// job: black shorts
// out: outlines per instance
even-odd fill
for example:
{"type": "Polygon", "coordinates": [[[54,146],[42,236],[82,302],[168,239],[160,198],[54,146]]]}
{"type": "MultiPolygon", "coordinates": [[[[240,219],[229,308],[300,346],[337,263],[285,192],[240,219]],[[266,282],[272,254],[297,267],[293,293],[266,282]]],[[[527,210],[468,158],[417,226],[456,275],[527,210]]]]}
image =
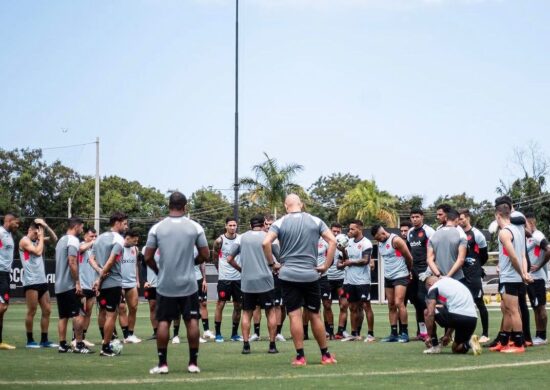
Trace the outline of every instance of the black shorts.
{"type": "Polygon", "coordinates": [[[273,294],[274,304],[275,306],[279,306],[283,304],[282,293],[281,284],[277,274],[273,276],[274,280],[274,287],[273,294]]]}
{"type": "Polygon", "coordinates": [[[503,283],[499,283],[499,293],[502,295],[506,294],[509,295],[518,297],[522,288],[523,284],[522,282],[512,282],[510,283],[507,282],[503,283]]]}
{"type": "Polygon", "coordinates": [[[57,302],[58,309],[59,319],[63,319],[70,318],[85,314],[81,299],[76,294],[76,290],[72,289],[58,294],[56,294],[57,302]]]}
{"type": "Polygon", "coordinates": [[[241,304],[242,300],[241,281],[219,280],[217,286],[218,296],[218,300],[223,301],[228,301],[233,300],[233,301],[241,304]]]}
{"type": "Polygon", "coordinates": [[[291,312],[303,307],[309,311],[315,313],[319,312],[321,304],[321,297],[319,280],[311,282],[295,282],[280,280],[283,299],[287,312],[291,312]]]}
{"type": "Polygon", "coordinates": [[[527,291],[530,301],[532,308],[535,308],[546,305],[546,284],[544,280],[540,279],[536,279],[533,283],[527,286],[527,291]]]}
{"type": "Polygon", "coordinates": [[[475,282],[464,280],[462,281],[463,283],[470,291],[474,300],[475,301],[483,298],[483,292],[481,280],[480,278],[480,282],[475,282]]]}
{"type": "Polygon", "coordinates": [[[322,300],[330,300],[331,298],[331,286],[327,276],[322,276],[319,280],[322,300]]]}
{"type": "Polygon", "coordinates": [[[351,303],[364,302],[370,302],[370,284],[354,285],[348,284],[343,285],[344,290],[346,299],[351,303]]]}
{"type": "Polygon", "coordinates": [[[258,305],[262,309],[268,310],[274,307],[274,297],[273,290],[261,293],[243,293],[243,310],[249,311],[253,311],[258,305]]]}
{"type": "Polygon", "coordinates": [[[10,296],[10,274],[11,273],[2,271],[1,273],[0,271],[0,303],[7,304],[9,304],[10,296]]]}
{"type": "Polygon", "coordinates": [[[191,295],[183,297],[167,297],[157,294],[156,319],[158,321],[172,321],[180,319],[182,316],[184,320],[198,319],[200,318],[198,294],[195,293],[191,295]]]}
{"type": "Polygon", "coordinates": [[[198,290],[198,297],[200,302],[206,302],[207,300],[207,294],[206,290],[204,293],[202,290],[202,286],[203,280],[202,278],[199,280],[197,280],[198,290]]]}
{"type": "Polygon", "coordinates": [[[31,290],[37,291],[38,295],[38,299],[40,299],[49,291],[47,282],[42,284],[37,284],[25,286],[24,285],[23,289],[26,294],[26,291],[31,290]]]}
{"type": "Polygon", "coordinates": [[[467,343],[474,333],[477,323],[477,317],[471,317],[449,312],[446,307],[436,307],[435,321],[442,327],[447,328],[451,328],[455,330],[454,339],[454,343],[459,344],[467,343]]]}
{"type": "Polygon", "coordinates": [[[157,299],[156,287],[149,287],[144,290],[144,298],[148,300],[148,301],[157,299]]]}
{"type": "Polygon", "coordinates": [[[391,279],[384,278],[385,284],[385,288],[393,288],[397,286],[403,286],[405,287],[409,285],[410,279],[409,277],[401,277],[403,278],[391,279]]]}
{"type": "Polygon", "coordinates": [[[344,298],[343,281],[343,279],[339,279],[331,280],[329,278],[330,290],[330,299],[333,300],[337,299],[344,298]]]}
{"type": "Polygon", "coordinates": [[[96,297],[96,293],[93,290],[89,289],[83,289],[82,291],[83,295],[86,299],[90,299],[96,297]]]}
{"type": "Polygon", "coordinates": [[[115,312],[122,301],[122,287],[112,287],[110,288],[105,288],[100,290],[98,297],[98,304],[100,308],[105,310],[108,312],[115,312]]]}

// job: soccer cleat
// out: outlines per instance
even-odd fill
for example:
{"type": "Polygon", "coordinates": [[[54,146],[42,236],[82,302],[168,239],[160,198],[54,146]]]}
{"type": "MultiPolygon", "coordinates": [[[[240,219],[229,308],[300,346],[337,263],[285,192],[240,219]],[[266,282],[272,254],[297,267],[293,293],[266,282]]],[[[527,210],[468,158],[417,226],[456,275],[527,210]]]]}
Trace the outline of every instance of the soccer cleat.
{"type": "Polygon", "coordinates": [[[71,353],[73,351],[71,347],[67,344],[63,345],[65,346],[60,345],[58,348],[58,352],[61,353],[71,353]]]}
{"type": "Polygon", "coordinates": [[[250,347],[243,347],[242,352],[240,353],[245,354],[250,354],[251,352],[251,351],[250,347]]]}
{"type": "Polygon", "coordinates": [[[40,346],[37,342],[33,341],[29,342],[26,343],[26,348],[31,349],[39,349],[40,347],[40,346]]]}
{"type": "Polygon", "coordinates": [[[216,335],[215,338],[215,342],[218,343],[223,343],[224,341],[224,339],[222,335],[220,334],[218,335],[216,335]]]}
{"type": "Polygon", "coordinates": [[[254,333],[250,338],[249,340],[250,342],[259,341],[260,339],[260,337],[256,334],[254,333]]]}
{"type": "Polygon", "coordinates": [[[499,338],[500,337],[496,337],[495,339],[488,344],[484,345],[484,347],[491,348],[497,346],[499,343],[500,345],[499,338]]]}
{"type": "Polygon", "coordinates": [[[524,346],[527,347],[532,347],[534,345],[533,342],[534,341],[530,341],[526,340],[524,342],[524,346]]]}
{"type": "Polygon", "coordinates": [[[150,369],[149,372],[151,374],[168,374],[169,370],[167,365],[162,365],[164,366],[156,366],[150,369]]]}
{"type": "Polygon", "coordinates": [[[376,341],[376,337],[372,335],[368,334],[364,341],[366,343],[371,343],[376,341]]]}
{"type": "Polygon", "coordinates": [[[441,352],[441,346],[439,345],[435,346],[433,346],[423,351],[424,354],[440,354],[441,352]]]}
{"type": "Polygon", "coordinates": [[[399,336],[390,334],[390,335],[381,339],[381,342],[399,342],[399,336]]]}
{"type": "Polygon", "coordinates": [[[278,349],[275,347],[273,348],[269,348],[268,350],[268,354],[275,354],[279,353],[278,349]]]}
{"type": "Polygon", "coordinates": [[[402,333],[398,338],[398,342],[403,343],[408,343],[409,341],[409,335],[406,333],[402,333]]]}
{"type": "Polygon", "coordinates": [[[8,344],[4,342],[3,342],[1,343],[0,344],[0,350],[12,350],[16,349],[16,347],[12,345],[8,344]]]}
{"type": "Polygon", "coordinates": [[[355,336],[351,335],[342,339],[341,340],[342,342],[359,341],[361,340],[361,337],[359,336],[355,336]]]}
{"type": "Polygon", "coordinates": [[[201,337],[199,337],[199,343],[207,343],[207,340],[201,337]]]}
{"type": "Polygon", "coordinates": [[[419,333],[416,339],[419,341],[424,341],[428,338],[428,334],[426,333],[419,333]]]}
{"type": "Polygon", "coordinates": [[[335,340],[341,340],[345,338],[343,335],[344,334],[336,334],[334,337],[335,340]]]}
{"type": "Polygon", "coordinates": [[[206,330],[203,335],[203,338],[206,339],[210,339],[214,340],[215,339],[215,335],[210,330],[206,330]]]}
{"type": "Polygon", "coordinates": [[[197,365],[193,364],[189,364],[188,367],[188,372],[191,373],[200,373],[200,369],[197,365]]]}
{"type": "Polygon", "coordinates": [[[547,344],[547,340],[543,339],[539,337],[535,337],[534,339],[533,337],[533,345],[536,346],[545,345],[547,344]]]}
{"type": "Polygon", "coordinates": [[[489,350],[493,352],[499,352],[504,348],[500,342],[497,342],[495,346],[489,347],[489,350]]]}
{"type": "Polygon", "coordinates": [[[180,344],[180,340],[179,336],[174,336],[172,340],[172,344],[180,344]]]}
{"type": "Polygon", "coordinates": [[[275,341],[284,342],[286,341],[285,337],[281,334],[277,334],[275,338],[275,341]]]}
{"type": "Polygon", "coordinates": [[[74,351],[71,352],[75,353],[80,354],[93,354],[94,352],[94,351],[89,349],[85,346],[81,347],[83,348],[78,348],[78,347],[72,350],[74,351]]]}
{"type": "Polygon", "coordinates": [[[135,344],[140,343],[142,340],[138,338],[138,337],[134,335],[131,335],[124,339],[124,343],[128,343],[135,344]]]}
{"type": "Polygon", "coordinates": [[[334,355],[329,354],[327,357],[327,355],[323,355],[321,360],[321,364],[324,365],[329,365],[336,364],[337,362],[334,355]]]}
{"type": "Polygon", "coordinates": [[[101,350],[100,355],[100,356],[111,357],[115,357],[116,355],[114,351],[109,347],[110,348],[103,349],[101,350]]]}
{"type": "Polygon", "coordinates": [[[524,353],[525,351],[525,347],[523,346],[518,347],[514,345],[510,346],[503,347],[500,351],[502,353],[524,353]]]}
{"type": "Polygon", "coordinates": [[[47,342],[42,342],[40,343],[40,347],[45,348],[58,348],[59,346],[59,345],[54,343],[50,341],[45,341],[47,342]]]}
{"type": "Polygon", "coordinates": [[[232,335],[231,337],[231,341],[236,342],[242,342],[243,340],[243,339],[240,335],[236,334],[237,335],[232,335]]]}
{"type": "Polygon", "coordinates": [[[490,341],[489,337],[488,337],[484,335],[482,335],[479,339],[479,343],[482,344],[488,343],[490,341]]]}
{"type": "Polygon", "coordinates": [[[292,361],[291,365],[294,366],[306,366],[307,364],[307,362],[304,356],[300,356],[302,357],[297,357],[292,361]]]}
{"type": "Polygon", "coordinates": [[[470,348],[471,348],[474,355],[474,356],[478,356],[481,355],[482,349],[480,344],[479,339],[477,335],[472,335],[469,342],[470,348]]]}
{"type": "Polygon", "coordinates": [[[343,331],[342,334],[344,338],[349,337],[350,335],[347,331],[343,331]]]}
{"type": "Polygon", "coordinates": [[[85,339],[82,340],[87,348],[94,347],[95,345],[96,344],[92,343],[85,339]]]}

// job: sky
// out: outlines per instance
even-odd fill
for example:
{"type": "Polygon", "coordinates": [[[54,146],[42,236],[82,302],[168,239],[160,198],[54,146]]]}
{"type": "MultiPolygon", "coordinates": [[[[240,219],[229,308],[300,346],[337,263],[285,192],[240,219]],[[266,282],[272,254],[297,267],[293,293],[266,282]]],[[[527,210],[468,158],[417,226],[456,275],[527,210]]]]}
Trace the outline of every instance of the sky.
{"type": "MultiPolygon", "coordinates": [[[[550,148],[548,99],[550,90],[550,1],[523,0],[240,0],[239,82],[240,176],[252,176],[251,167],[262,161],[264,151],[283,164],[298,163],[306,168],[295,179],[307,189],[319,176],[346,171],[377,182],[380,188],[401,196],[420,194],[429,202],[441,194],[469,193],[478,200],[494,198],[499,179],[510,181],[517,173],[510,161],[514,149],[533,141],[548,155],[550,148]]],[[[147,0],[87,1],[3,0],[0,5],[0,148],[42,148],[89,143],[100,137],[101,175],[118,175],[164,191],[177,188],[188,195],[202,187],[230,189],[233,181],[234,121],[235,2],[231,0],[147,0]]],[[[43,150],[48,161],[58,159],[85,175],[95,173],[95,145],[43,150]]]]}

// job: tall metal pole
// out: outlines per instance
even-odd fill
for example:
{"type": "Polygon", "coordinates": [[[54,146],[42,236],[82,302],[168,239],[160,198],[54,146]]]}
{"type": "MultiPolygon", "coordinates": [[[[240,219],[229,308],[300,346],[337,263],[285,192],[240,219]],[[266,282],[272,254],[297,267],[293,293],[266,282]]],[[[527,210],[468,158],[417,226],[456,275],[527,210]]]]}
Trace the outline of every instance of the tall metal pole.
{"type": "Polygon", "coordinates": [[[95,196],[94,219],[94,228],[99,235],[100,221],[100,187],[99,164],[99,137],[96,137],[96,164],[95,187],[95,196]]]}
{"type": "Polygon", "coordinates": [[[239,33],[238,24],[238,20],[239,2],[240,1],[236,0],[236,7],[235,42],[235,158],[234,187],[234,201],[233,214],[234,218],[238,220],[239,214],[239,187],[238,164],[238,137],[239,133],[238,120],[238,31],[239,33]]]}

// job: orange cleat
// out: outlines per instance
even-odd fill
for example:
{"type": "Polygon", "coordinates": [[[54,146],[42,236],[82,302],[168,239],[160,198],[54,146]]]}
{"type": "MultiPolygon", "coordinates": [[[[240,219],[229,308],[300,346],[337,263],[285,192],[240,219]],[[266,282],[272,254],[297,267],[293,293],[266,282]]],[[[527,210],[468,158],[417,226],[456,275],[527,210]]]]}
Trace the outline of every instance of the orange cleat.
{"type": "Polygon", "coordinates": [[[321,364],[324,365],[329,365],[336,364],[337,362],[334,355],[330,354],[332,355],[326,356],[328,355],[323,355],[321,360],[321,364]]]}
{"type": "Polygon", "coordinates": [[[525,348],[524,346],[518,347],[514,345],[513,346],[509,346],[505,347],[500,350],[501,353],[523,353],[525,352],[525,348]]]}
{"type": "Polygon", "coordinates": [[[504,348],[500,342],[499,342],[493,347],[489,348],[490,351],[495,352],[499,352],[504,348]]]}
{"type": "Polygon", "coordinates": [[[303,357],[297,357],[292,361],[291,365],[294,366],[306,366],[307,364],[305,357],[301,356],[303,357]]]}

